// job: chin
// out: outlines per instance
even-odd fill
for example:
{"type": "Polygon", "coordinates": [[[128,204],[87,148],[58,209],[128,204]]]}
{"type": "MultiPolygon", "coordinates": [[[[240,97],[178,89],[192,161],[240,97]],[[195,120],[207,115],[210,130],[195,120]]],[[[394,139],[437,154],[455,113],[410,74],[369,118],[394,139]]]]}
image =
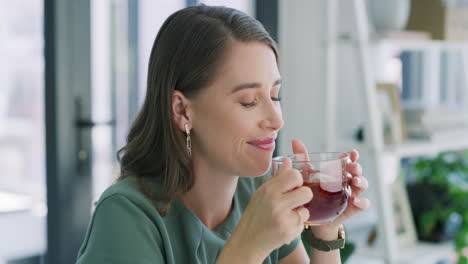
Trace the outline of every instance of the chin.
{"type": "Polygon", "coordinates": [[[253,166],[246,170],[242,170],[240,176],[243,177],[255,177],[262,176],[268,172],[270,170],[271,166],[271,160],[267,161],[269,162],[261,162],[261,164],[254,164],[257,166],[253,166]]]}

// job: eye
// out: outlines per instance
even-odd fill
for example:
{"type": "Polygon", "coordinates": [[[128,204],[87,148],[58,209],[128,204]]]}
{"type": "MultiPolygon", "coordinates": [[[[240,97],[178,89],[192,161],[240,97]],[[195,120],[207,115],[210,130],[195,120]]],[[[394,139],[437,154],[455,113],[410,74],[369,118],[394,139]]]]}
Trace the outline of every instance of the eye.
{"type": "Polygon", "coordinates": [[[257,103],[257,99],[255,99],[255,100],[249,103],[241,103],[241,105],[247,108],[255,106],[257,103]]]}
{"type": "Polygon", "coordinates": [[[281,100],[281,98],[279,97],[272,97],[270,98],[274,101],[280,102],[281,100]]]}

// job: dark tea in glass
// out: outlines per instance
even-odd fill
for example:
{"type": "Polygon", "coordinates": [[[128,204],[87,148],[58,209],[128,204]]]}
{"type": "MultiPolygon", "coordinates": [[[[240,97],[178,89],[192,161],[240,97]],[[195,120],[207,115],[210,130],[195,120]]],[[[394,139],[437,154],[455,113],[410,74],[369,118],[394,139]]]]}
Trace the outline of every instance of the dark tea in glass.
{"type": "MultiPolygon", "coordinates": [[[[332,152],[326,152],[322,153],[317,153],[297,154],[288,156],[292,162],[292,167],[300,171],[304,181],[303,185],[311,188],[313,195],[313,199],[308,203],[303,206],[309,210],[310,215],[309,219],[304,223],[306,226],[326,224],[331,222],[344,212],[348,204],[349,199],[351,195],[351,189],[348,183],[351,177],[345,170],[347,162],[349,164],[349,155],[346,153],[332,152]]],[[[272,169],[273,175],[281,167],[285,157],[275,157],[272,163],[272,169]]]]}

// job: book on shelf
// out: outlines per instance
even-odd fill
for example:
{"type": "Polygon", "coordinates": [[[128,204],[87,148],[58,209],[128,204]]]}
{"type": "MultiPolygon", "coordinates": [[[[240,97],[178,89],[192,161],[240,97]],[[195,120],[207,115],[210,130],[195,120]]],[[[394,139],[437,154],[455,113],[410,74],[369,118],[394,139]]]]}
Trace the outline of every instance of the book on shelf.
{"type": "Polygon", "coordinates": [[[410,51],[405,50],[400,53],[400,59],[402,63],[402,98],[403,102],[421,102],[423,98],[422,93],[422,81],[423,55],[421,51],[410,51]]]}
{"type": "Polygon", "coordinates": [[[404,108],[404,115],[407,132],[409,138],[418,139],[424,139],[434,141],[439,141],[452,140],[458,138],[464,138],[468,136],[468,113],[459,110],[446,108],[436,107],[438,108],[404,108]]]}
{"type": "Polygon", "coordinates": [[[430,131],[437,131],[463,127],[468,127],[468,113],[460,110],[449,108],[435,107],[437,108],[426,108],[420,107],[410,108],[406,107],[403,109],[405,122],[408,126],[417,127],[430,131]]]}
{"type": "Polygon", "coordinates": [[[441,50],[437,54],[430,50],[402,50],[399,57],[401,62],[402,81],[401,96],[403,105],[411,106],[413,105],[418,106],[422,105],[428,107],[432,107],[440,105],[451,106],[460,106],[466,93],[467,76],[464,75],[465,67],[459,50],[441,50]]]}
{"type": "Polygon", "coordinates": [[[463,93],[463,91],[466,87],[460,84],[466,83],[465,78],[463,71],[463,62],[461,57],[459,51],[454,51],[446,50],[441,52],[440,63],[440,103],[444,105],[460,105],[463,93]]]}
{"type": "Polygon", "coordinates": [[[468,127],[463,127],[453,128],[441,130],[432,130],[426,129],[422,127],[412,126],[407,126],[407,130],[408,138],[415,139],[430,140],[428,141],[437,142],[448,141],[466,138],[468,134],[468,127]]]}

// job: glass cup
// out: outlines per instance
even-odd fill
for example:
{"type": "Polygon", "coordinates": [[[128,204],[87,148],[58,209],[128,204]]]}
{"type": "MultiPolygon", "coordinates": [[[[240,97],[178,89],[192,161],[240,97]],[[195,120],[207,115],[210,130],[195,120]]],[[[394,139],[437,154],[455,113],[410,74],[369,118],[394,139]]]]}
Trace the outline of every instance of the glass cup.
{"type": "MultiPolygon", "coordinates": [[[[324,152],[320,153],[295,154],[287,156],[292,160],[292,168],[296,169],[302,174],[303,180],[303,185],[311,189],[313,193],[313,199],[308,203],[303,206],[309,210],[310,215],[309,219],[303,224],[307,226],[321,225],[329,223],[333,221],[344,212],[348,204],[349,199],[351,196],[351,188],[349,184],[351,176],[345,169],[350,160],[349,154],[337,152],[324,152]]],[[[280,169],[286,156],[274,157],[272,163],[272,170],[273,176],[280,169]]]]}

